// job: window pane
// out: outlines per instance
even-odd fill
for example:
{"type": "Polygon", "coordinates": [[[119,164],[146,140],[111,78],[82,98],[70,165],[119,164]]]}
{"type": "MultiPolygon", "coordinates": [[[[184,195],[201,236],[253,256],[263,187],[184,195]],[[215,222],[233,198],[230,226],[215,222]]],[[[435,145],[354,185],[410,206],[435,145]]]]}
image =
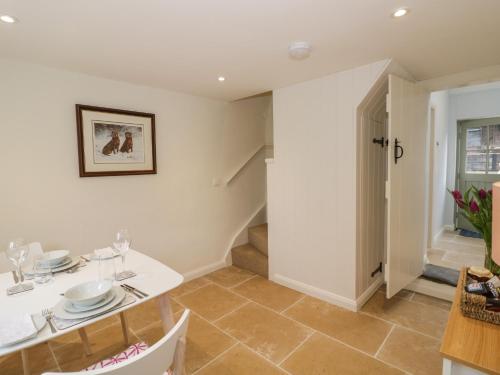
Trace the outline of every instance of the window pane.
{"type": "Polygon", "coordinates": [[[466,173],[486,173],[486,152],[468,151],[466,153],[466,161],[465,165],[466,169],[466,173]]]}
{"type": "Polygon", "coordinates": [[[482,127],[468,128],[466,130],[466,150],[469,151],[475,150],[473,151],[485,150],[487,146],[487,135],[488,133],[486,125],[482,127]]]}
{"type": "Polygon", "coordinates": [[[489,127],[489,131],[490,143],[489,147],[494,150],[496,150],[494,149],[500,150],[500,125],[494,125],[489,127]]]}
{"type": "Polygon", "coordinates": [[[500,171],[500,152],[490,152],[489,157],[488,171],[492,174],[498,174],[500,171]]]}

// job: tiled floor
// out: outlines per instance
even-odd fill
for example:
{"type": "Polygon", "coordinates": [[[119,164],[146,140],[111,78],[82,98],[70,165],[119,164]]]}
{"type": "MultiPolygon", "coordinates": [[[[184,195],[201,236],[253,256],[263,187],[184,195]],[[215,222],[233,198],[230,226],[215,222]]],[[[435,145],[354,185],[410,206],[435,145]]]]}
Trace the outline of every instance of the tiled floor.
{"type": "Polygon", "coordinates": [[[465,237],[458,234],[458,231],[445,231],[439,235],[432,248],[427,251],[427,259],[429,263],[454,269],[460,270],[465,265],[474,265],[481,266],[484,264],[485,248],[485,243],[483,239],[465,237]]]}
{"type": "MultiPolygon", "coordinates": [[[[177,319],[186,306],[192,310],[189,326],[186,364],[187,374],[214,375],[263,375],[286,374],[291,375],[368,374],[441,374],[439,346],[450,306],[448,302],[406,291],[389,301],[385,300],[383,290],[379,290],[359,313],[354,313],[291,290],[234,267],[229,267],[183,285],[170,293],[177,319]]],[[[118,318],[112,318],[88,328],[89,337],[94,355],[85,357],[78,335],[70,334],[30,350],[34,375],[50,370],[73,372],[124,349],[118,318]]],[[[163,335],[160,319],[155,302],[151,301],[131,310],[129,316],[133,339],[153,344],[163,335]]],[[[22,374],[20,354],[18,354],[0,358],[0,375],[22,374]]]]}

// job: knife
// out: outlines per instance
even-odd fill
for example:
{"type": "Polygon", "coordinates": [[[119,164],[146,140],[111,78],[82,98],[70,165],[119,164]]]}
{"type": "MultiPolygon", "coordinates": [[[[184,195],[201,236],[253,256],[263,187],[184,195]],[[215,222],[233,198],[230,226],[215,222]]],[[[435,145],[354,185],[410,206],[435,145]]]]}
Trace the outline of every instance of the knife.
{"type": "Polygon", "coordinates": [[[124,285],[130,289],[133,290],[142,295],[145,297],[146,297],[150,296],[146,293],[131,286],[127,284],[122,284],[124,285]]]}
{"type": "Polygon", "coordinates": [[[142,295],[129,288],[123,284],[119,285],[126,291],[133,294],[134,295],[140,299],[145,298],[142,295]]]}

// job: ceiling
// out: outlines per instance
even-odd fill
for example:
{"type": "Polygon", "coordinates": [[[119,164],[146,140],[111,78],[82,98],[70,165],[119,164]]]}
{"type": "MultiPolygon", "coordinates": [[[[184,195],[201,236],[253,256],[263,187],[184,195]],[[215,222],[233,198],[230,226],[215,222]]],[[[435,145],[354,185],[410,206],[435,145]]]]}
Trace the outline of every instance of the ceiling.
{"type": "Polygon", "coordinates": [[[54,0],[48,1],[0,0],[0,14],[10,14],[21,21],[12,25],[0,23],[0,57],[18,59],[99,76],[220,99],[233,100],[386,58],[395,58],[419,80],[426,79],[500,63],[500,21],[500,0],[492,0],[197,0],[54,0]],[[313,45],[311,58],[301,61],[289,60],[286,47],[293,40],[307,40],[313,45]],[[410,14],[400,19],[391,18],[391,12],[401,6],[410,7],[410,14]],[[218,75],[226,76],[226,82],[217,82],[218,75]]]}

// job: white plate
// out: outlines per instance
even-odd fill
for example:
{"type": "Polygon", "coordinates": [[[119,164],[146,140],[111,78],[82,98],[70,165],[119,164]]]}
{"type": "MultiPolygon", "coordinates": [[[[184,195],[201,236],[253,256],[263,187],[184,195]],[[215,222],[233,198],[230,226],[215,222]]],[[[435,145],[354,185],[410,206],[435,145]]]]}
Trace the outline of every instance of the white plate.
{"type": "Polygon", "coordinates": [[[104,299],[93,305],[89,306],[81,306],[75,305],[71,302],[67,300],[63,307],[66,311],[72,313],[77,313],[84,312],[96,309],[106,305],[110,303],[116,296],[116,294],[113,289],[107,294],[107,295],[104,299]]]}
{"type": "MultiPolygon", "coordinates": [[[[38,334],[45,326],[47,323],[46,319],[41,315],[39,314],[34,314],[36,315],[32,315],[32,317],[33,323],[38,334]]],[[[3,345],[3,347],[10,346],[20,343],[35,337],[36,336],[30,336],[14,341],[13,341],[7,344],[3,345]]]]}
{"type": "MultiPolygon", "coordinates": [[[[68,263],[64,265],[54,268],[50,270],[54,273],[61,272],[67,270],[72,267],[77,265],[80,261],[80,258],[74,258],[68,263]]],[[[23,272],[25,276],[32,277],[36,275],[33,271],[33,266],[29,264],[23,272]]]]}
{"type": "Polygon", "coordinates": [[[68,257],[70,251],[66,250],[56,250],[54,251],[50,251],[43,253],[40,259],[38,260],[40,265],[47,266],[54,266],[61,263],[64,259],[68,257]]]}
{"type": "Polygon", "coordinates": [[[39,262],[38,267],[38,268],[43,269],[50,269],[62,267],[70,263],[73,259],[71,257],[67,257],[62,259],[61,260],[59,263],[55,263],[51,265],[49,264],[44,264],[39,262]]]}
{"type": "Polygon", "coordinates": [[[107,312],[123,301],[126,296],[125,292],[120,286],[116,286],[111,289],[115,292],[116,296],[112,301],[108,304],[96,309],[84,312],[76,313],[70,313],[65,310],[64,306],[67,300],[64,298],[55,306],[53,310],[56,317],[62,319],[81,319],[101,315],[107,312]]]}

